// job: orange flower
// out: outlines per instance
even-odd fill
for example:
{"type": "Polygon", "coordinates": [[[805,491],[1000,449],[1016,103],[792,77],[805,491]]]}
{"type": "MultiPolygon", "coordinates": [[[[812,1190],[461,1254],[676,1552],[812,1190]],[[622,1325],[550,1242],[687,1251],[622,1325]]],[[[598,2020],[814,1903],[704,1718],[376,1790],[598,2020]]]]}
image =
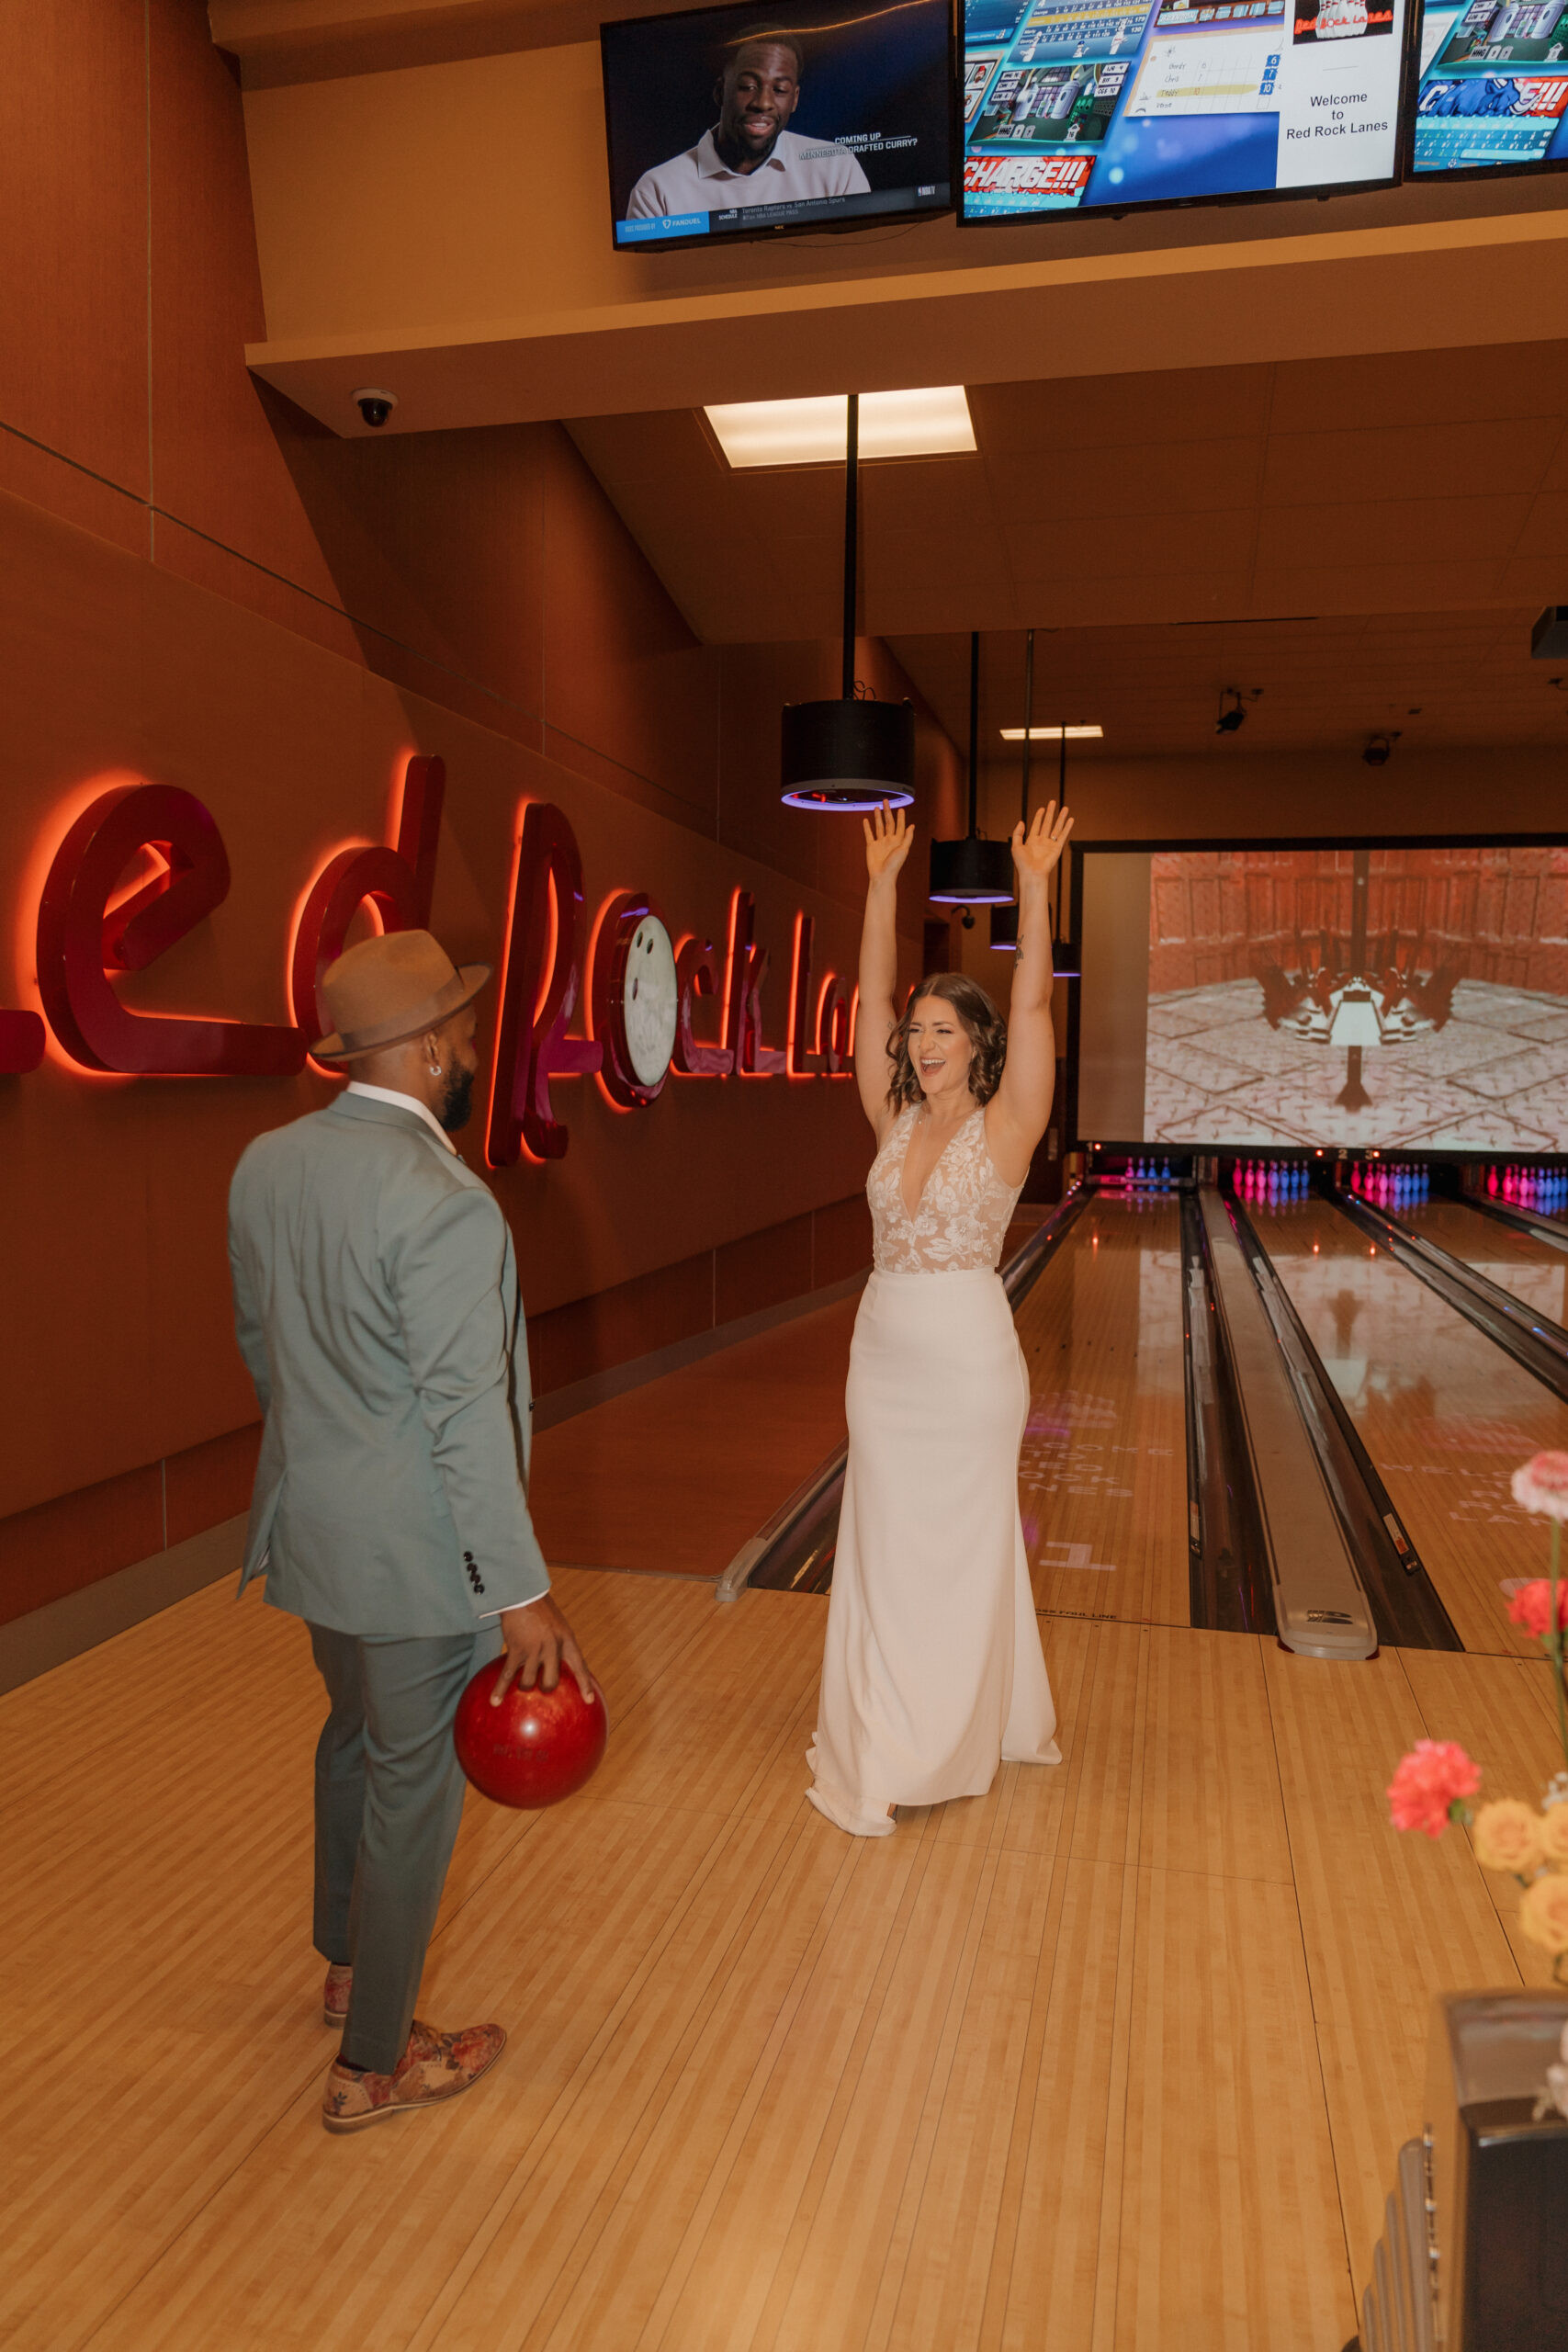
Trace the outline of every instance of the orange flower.
{"type": "Polygon", "coordinates": [[[1440,1836],[1449,1820],[1463,1811],[1462,1800],[1474,1794],[1481,1781],[1481,1770],[1457,1743],[1422,1740],[1400,1761],[1387,1792],[1393,1826],[1401,1830],[1420,1828],[1431,1838],[1440,1836]]]}
{"type": "MultiPolygon", "coordinates": [[[[1550,1579],[1540,1578],[1523,1583],[1514,1593],[1510,1600],[1508,1612],[1510,1620],[1539,1639],[1546,1638],[1551,1625],[1551,1607],[1550,1579]]],[[[1568,1628],[1568,1578],[1559,1582],[1557,1594],[1558,1625],[1560,1629],[1568,1628]]]]}
{"type": "Polygon", "coordinates": [[[1544,1809],[1540,1820],[1540,1839],[1542,1855],[1550,1862],[1568,1868],[1568,1803],[1560,1803],[1544,1809]]]}
{"type": "Polygon", "coordinates": [[[1547,1874],[1536,1879],[1520,1898],[1519,1916],[1521,1930],[1529,1939],[1556,1958],[1568,1952],[1568,1874],[1547,1874]]]}
{"type": "Polygon", "coordinates": [[[1472,1829],[1477,1858],[1486,1869],[1523,1875],[1537,1868],[1541,1859],[1541,1816],[1519,1800],[1506,1799],[1486,1804],[1478,1810],[1472,1829]]]}

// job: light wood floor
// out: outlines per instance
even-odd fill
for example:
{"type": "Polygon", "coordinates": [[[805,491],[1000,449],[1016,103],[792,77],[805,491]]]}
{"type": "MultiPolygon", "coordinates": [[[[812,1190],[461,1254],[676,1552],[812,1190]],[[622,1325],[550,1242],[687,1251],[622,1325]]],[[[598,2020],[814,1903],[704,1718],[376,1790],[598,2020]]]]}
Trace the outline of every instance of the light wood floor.
{"type": "Polygon", "coordinates": [[[845,1438],[844,1385],[858,1294],[725,1350],[541,1432],[535,1441],[530,1504],[548,1558],[584,1565],[717,1577],[773,1510],[845,1438]]]}
{"type": "Polygon", "coordinates": [[[1507,1621],[1508,1584],[1547,1573],[1545,1523],[1524,1513],[1510,1499],[1510,1473],[1539,1449],[1568,1449],[1568,1407],[1428,1287],[1325,1202],[1314,1200],[1252,1214],[1278,1272],[1339,1392],[1467,1651],[1538,1656],[1536,1643],[1507,1621]]]}
{"type": "Polygon", "coordinates": [[[502,2018],[513,2039],[495,2078],[447,2111],[330,2139],[317,2118],[328,2040],[308,1937],[310,1758],[320,1698],[298,1624],[216,1587],[0,1702],[4,1989],[9,2040],[0,2337],[15,2352],[1340,2352],[1400,2142],[1418,2126],[1427,2003],[1438,1988],[1534,1979],[1461,1840],[1396,1839],[1380,1795],[1397,1754],[1423,1733],[1461,1737],[1488,1760],[1490,1786],[1532,1790],[1552,1760],[1544,1673],[1515,1658],[1391,1654],[1355,1668],[1298,1660],[1250,1637],[1120,1623],[1047,1622],[1066,1762],[1055,1770],[1005,1767],[987,1798],[903,1817],[892,1839],[850,1841],[802,1802],[825,1601],[754,1592],[728,1610],[689,1579],[566,1572],[559,1585],[611,1696],[613,1743],[597,1781],[558,1812],[518,1817],[470,1800],[421,2004],[438,2021],[502,2018]]]}

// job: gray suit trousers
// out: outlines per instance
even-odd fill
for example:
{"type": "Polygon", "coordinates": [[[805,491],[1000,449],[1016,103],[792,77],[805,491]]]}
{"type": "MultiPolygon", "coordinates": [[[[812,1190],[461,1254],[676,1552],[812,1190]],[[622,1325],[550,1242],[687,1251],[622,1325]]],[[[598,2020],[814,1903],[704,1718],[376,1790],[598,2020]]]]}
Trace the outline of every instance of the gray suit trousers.
{"type": "Polygon", "coordinates": [[[457,1705],[469,1676],[497,1648],[492,1626],[469,1634],[387,1641],[361,1639],[312,1623],[310,1630],[314,1657],[326,1685],[331,1708],[316,1750],[314,1942],[322,1958],[355,1972],[341,2055],[351,2064],[385,2074],[396,2067],[407,2043],[426,1952],[461,1816],[465,1783],[451,1738],[457,1705]]]}

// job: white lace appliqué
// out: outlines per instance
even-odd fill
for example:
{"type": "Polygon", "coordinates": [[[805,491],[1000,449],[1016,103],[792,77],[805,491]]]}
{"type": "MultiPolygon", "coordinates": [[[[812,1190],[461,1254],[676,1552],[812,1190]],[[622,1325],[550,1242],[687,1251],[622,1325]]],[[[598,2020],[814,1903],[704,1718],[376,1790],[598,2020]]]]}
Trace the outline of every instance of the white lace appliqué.
{"type": "Polygon", "coordinates": [[[900,1112],[872,1167],[866,1187],[874,1222],[875,1268],[886,1272],[943,1272],[997,1266],[1011,1214],[1022,1188],[1007,1185],[993,1166],[986,1141],[983,1110],[978,1109],[956,1130],[930,1175],[913,1219],[906,1212],[902,1190],[904,1166],[919,1105],[900,1112]]]}

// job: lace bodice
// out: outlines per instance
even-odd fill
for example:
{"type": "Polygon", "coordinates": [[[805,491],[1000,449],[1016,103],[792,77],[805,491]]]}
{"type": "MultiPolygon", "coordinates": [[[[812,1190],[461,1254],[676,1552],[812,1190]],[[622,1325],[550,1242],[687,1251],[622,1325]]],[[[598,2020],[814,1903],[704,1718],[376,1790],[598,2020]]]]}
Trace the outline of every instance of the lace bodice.
{"type": "Polygon", "coordinates": [[[905,1161],[920,1105],[901,1110],[872,1167],[866,1186],[874,1224],[875,1269],[884,1272],[942,1272],[997,1266],[1010,1220],[1022,1186],[1009,1186],[994,1168],[986,1141],[983,1110],[977,1108],[954,1132],[929,1176],[913,1220],[907,1214],[902,1190],[905,1161]]]}

